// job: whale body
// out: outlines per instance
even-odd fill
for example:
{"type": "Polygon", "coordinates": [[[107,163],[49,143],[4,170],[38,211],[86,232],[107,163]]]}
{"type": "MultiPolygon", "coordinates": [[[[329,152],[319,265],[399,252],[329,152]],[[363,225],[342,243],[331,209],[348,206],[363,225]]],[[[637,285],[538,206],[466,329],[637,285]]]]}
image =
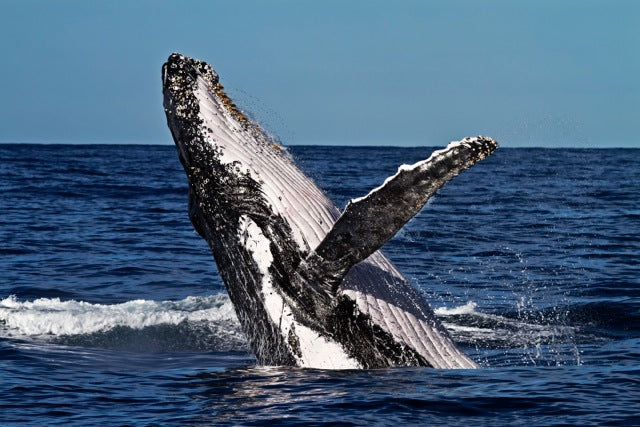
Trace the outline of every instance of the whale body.
{"type": "Polygon", "coordinates": [[[189,216],[196,231],[208,242],[240,322],[259,363],[265,365],[285,365],[325,369],[376,368],[394,366],[423,366],[437,368],[477,368],[477,364],[458,349],[425,300],[379,249],[388,240],[423,207],[426,202],[444,183],[491,153],[498,145],[493,139],[480,136],[453,142],[424,161],[400,167],[397,173],[367,195],[350,201],[342,213],[324,193],[295,164],[291,157],[261,128],[245,116],[226,95],[215,71],[208,63],[173,53],[162,67],[164,105],[168,124],[189,181],[189,216]]]}

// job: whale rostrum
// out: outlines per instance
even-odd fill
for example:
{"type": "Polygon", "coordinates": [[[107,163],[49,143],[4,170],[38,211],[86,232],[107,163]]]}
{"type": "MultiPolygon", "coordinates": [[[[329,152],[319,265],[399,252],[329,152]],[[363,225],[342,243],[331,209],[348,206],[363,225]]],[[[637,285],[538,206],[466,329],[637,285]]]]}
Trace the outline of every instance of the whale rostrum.
{"type": "Polygon", "coordinates": [[[168,58],[162,69],[164,104],[167,120],[189,183],[189,216],[196,231],[208,242],[240,322],[259,363],[266,365],[286,365],[327,369],[374,368],[393,366],[424,366],[436,368],[476,368],[477,364],[457,348],[424,299],[379,249],[413,217],[442,185],[495,150],[498,144],[490,138],[479,136],[454,142],[414,165],[402,165],[396,174],[365,196],[350,201],[342,213],[314,183],[295,164],[290,155],[261,128],[242,113],[225,93],[217,74],[207,63],[175,53],[168,58]]]}

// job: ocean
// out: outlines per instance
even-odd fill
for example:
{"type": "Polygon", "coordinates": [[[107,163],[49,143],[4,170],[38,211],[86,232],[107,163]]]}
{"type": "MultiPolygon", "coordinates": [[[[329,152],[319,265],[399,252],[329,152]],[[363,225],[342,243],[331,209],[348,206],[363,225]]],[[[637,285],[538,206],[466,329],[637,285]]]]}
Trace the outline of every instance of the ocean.
{"type": "MultiPolygon", "coordinates": [[[[421,368],[333,371],[256,366],[206,244],[194,231],[187,216],[187,181],[173,146],[0,145],[0,425],[463,425],[640,425],[640,149],[567,149],[503,148],[447,184],[383,250],[425,296],[460,347],[483,368],[476,370],[436,370],[421,368]]],[[[341,206],[377,186],[401,164],[426,159],[434,148],[294,146],[288,149],[303,169],[341,206]]]]}

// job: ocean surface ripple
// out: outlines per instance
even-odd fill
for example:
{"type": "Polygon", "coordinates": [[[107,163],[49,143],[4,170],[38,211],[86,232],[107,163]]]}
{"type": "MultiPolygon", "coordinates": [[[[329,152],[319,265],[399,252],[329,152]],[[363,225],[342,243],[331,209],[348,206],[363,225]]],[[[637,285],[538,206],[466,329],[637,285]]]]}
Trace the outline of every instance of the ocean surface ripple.
{"type": "MultiPolygon", "coordinates": [[[[0,425],[29,424],[122,425],[261,424],[318,425],[460,424],[468,420],[476,425],[532,424],[537,425],[631,425],[637,423],[640,398],[640,149],[501,149],[485,161],[453,180],[383,250],[424,294],[456,342],[484,368],[471,371],[400,368],[365,371],[326,371],[256,366],[205,242],[193,231],[187,215],[187,182],[172,146],[0,145],[0,360],[0,425]]],[[[289,148],[296,160],[341,207],[378,185],[401,165],[428,157],[432,148],[313,147],[289,148]]]]}

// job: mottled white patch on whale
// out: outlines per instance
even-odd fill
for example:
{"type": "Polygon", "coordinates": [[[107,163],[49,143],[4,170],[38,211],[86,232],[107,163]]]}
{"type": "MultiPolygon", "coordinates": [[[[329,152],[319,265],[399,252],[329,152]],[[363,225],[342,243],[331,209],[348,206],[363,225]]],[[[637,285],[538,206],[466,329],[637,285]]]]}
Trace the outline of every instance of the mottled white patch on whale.
{"type": "Polygon", "coordinates": [[[301,367],[324,369],[358,369],[362,366],[355,360],[347,355],[341,345],[325,337],[296,321],[292,311],[283,298],[273,285],[269,268],[273,262],[273,258],[270,248],[270,242],[256,223],[244,214],[240,218],[238,230],[238,238],[240,243],[250,253],[262,276],[261,281],[263,299],[266,310],[272,322],[278,326],[283,336],[287,338],[293,329],[298,341],[300,353],[291,351],[301,367]]]}

